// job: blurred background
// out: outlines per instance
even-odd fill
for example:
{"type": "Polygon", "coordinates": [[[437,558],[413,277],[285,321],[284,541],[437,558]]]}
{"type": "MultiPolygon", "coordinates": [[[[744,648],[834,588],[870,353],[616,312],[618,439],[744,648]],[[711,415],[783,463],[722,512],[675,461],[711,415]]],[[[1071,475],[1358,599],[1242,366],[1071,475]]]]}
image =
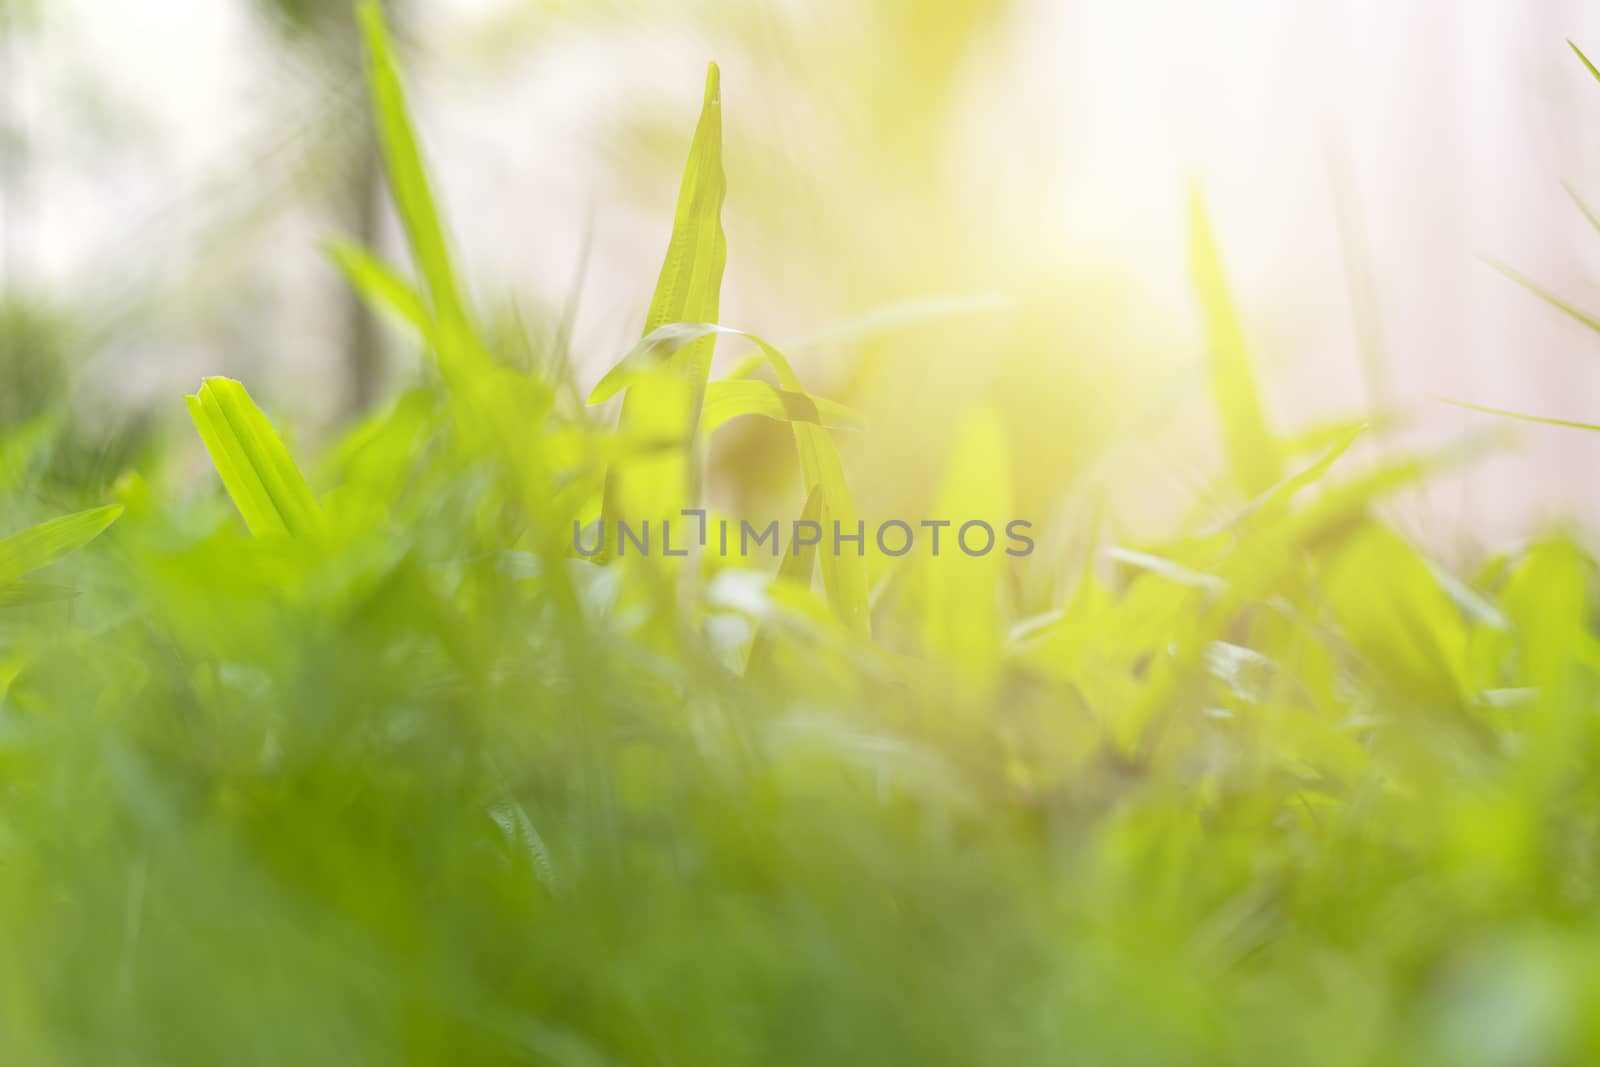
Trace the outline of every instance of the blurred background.
{"type": "MultiPolygon", "coordinates": [[[[1600,203],[1600,89],[1566,46],[1600,47],[1600,8],[1574,0],[1321,0],[1289,6],[1270,0],[664,0],[390,0],[424,138],[480,311],[532,359],[562,360],[585,389],[636,340],[658,269],[708,58],[721,63],[730,188],[724,322],[789,346],[812,389],[863,407],[872,423],[849,460],[869,509],[882,513],[936,481],[950,422],[981,400],[1001,407],[1018,451],[1022,509],[1043,514],[1076,473],[1114,485],[1129,530],[1156,530],[1221,465],[1206,394],[1204,341],[1187,272],[1185,214],[1190,182],[1203,192],[1278,429],[1366,411],[1410,412],[1417,437],[1443,441],[1493,427],[1434,396],[1600,423],[1600,339],[1483,263],[1501,259],[1578,306],[1600,313],[1600,237],[1562,187],[1600,203]]],[[[86,458],[108,473],[182,411],[177,401],[206,373],[241,377],[307,446],[419,374],[421,354],[357,305],[319,249],[330,235],[352,235],[402,257],[368,126],[349,4],[333,0],[0,0],[0,427],[67,402],[86,458]]],[[[1528,427],[1515,447],[1395,507],[1418,535],[1491,546],[1568,515],[1600,520],[1600,436],[1528,427]]],[[[781,427],[752,427],[725,449],[724,493],[758,493],[761,454],[782,447],[781,427]]]]}

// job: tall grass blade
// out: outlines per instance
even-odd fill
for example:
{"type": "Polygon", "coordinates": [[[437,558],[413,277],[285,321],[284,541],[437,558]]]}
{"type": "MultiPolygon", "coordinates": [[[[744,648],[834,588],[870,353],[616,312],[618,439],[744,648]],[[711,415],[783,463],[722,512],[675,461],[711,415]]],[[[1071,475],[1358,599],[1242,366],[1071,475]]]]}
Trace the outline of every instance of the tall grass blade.
{"type": "Polygon", "coordinates": [[[394,316],[415,330],[426,341],[431,331],[430,317],[426,304],[416,290],[389,266],[366,249],[347,241],[335,241],[326,246],[328,255],[350,284],[374,310],[394,316]]]}
{"type": "Polygon", "coordinates": [[[1442,402],[1471,411],[1526,422],[1562,428],[1578,429],[1588,431],[1600,431],[1600,424],[1531,415],[1454,399],[1440,397],[1442,402]]]}
{"type": "MultiPolygon", "coordinates": [[[[646,336],[664,326],[682,322],[714,323],[719,316],[721,284],[726,261],[726,242],[720,217],[727,187],[723,168],[720,75],[716,64],[708,66],[702,108],[683,173],[671,236],[643,331],[646,336]]],[[[706,334],[672,354],[673,374],[656,378],[629,391],[622,404],[621,425],[626,433],[648,438],[692,437],[709,374],[715,339],[706,334]]],[[[652,518],[691,503],[698,492],[690,454],[668,452],[639,463],[613,467],[608,473],[605,495],[607,517],[652,518]]]]}
{"type": "Polygon", "coordinates": [[[426,282],[434,313],[446,327],[466,324],[466,308],[457,283],[441,221],[410,115],[405,92],[395,63],[380,4],[375,0],[363,0],[358,11],[367,50],[367,77],[377,122],[377,131],[391,193],[418,267],[426,282]]]}
{"type": "Polygon", "coordinates": [[[1508,265],[1489,257],[1482,257],[1487,264],[1524,288],[1591,330],[1600,332],[1600,320],[1579,310],[1508,265]]]}
{"type": "Polygon", "coordinates": [[[1563,182],[1563,187],[1569,197],[1579,209],[1593,228],[1600,232],[1600,219],[1581,196],[1571,182],[1563,182]]]}
{"type": "Polygon", "coordinates": [[[1569,39],[1568,43],[1570,47],[1597,82],[1600,82],[1600,70],[1595,65],[1579,47],[1569,39]]]}
{"type": "Polygon", "coordinates": [[[1189,212],[1190,264],[1207,325],[1211,355],[1214,398],[1220,414],[1229,463],[1236,485],[1250,497],[1258,496],[1282,478],[1282,462],[1279,447],[1268,425],[1235,309],[1228,292],[1222,264],[1198,189],[1191,189],[1189,212]]]}
{"type": "MultiPolygon", "coordinates": [[[[923,634],[928,649],[944,660],[981,673],[999,661],[1006,629],[1001,624],[998,597],[1004,583],[1006,556],[1000,547],[976,557],[968,557],[960,544],[944,544],[939,557],[923,560],[925,603],[923,634]]],[[[1005,425],[996,409],[987,407],[975,412],[957,432],[935,511],[939,516],[960,516],[962,521],[987,521],[996,532],[997,546],[1004,543],[1004,526],[1011,513],[1011,456],[1005,425]]],[[[960,528],[951,527],[947,541],[961,537],[960,528]]]]}

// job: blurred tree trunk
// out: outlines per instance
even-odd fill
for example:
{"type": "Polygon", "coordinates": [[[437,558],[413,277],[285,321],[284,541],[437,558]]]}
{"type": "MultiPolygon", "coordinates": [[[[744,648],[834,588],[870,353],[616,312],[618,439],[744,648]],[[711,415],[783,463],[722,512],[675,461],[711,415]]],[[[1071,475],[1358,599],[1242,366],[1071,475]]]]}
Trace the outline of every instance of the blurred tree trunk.
{"type": "MultiPolygon", "coordinates": [[[[384,188],[380,152],[371,113],[360,87],[363,80],[363,51],[353,3],[324,3],[319,0],[258,0],[285,44],[312,58],[327,86],[356,85],[355,102],[343,119],[350,124],[340,146],[346,153],[335,169],[340,184],[332,197],[340,227],[365,247],[376,248],[382,235],[384,188]]],[[[343,336],[342,411],[353,419],[371,408],[378,398],[385,370],[383,339],[375,316],[356,292],[341,280],[338,295],[343,336]]],[[[391,24],[399,21],[403,0],[384,0],[391,24]]]]}
{"type": "Polygon", "coordinates": [[[21,204],[27,164],[24,122],[20,106],[21,78],[19,70],[21,55],[15,39],[21,30],[26,11],[17,0],[0,0],[0,295],[10,292],[17,284],[22,247],[21,230],[21,204]]]}

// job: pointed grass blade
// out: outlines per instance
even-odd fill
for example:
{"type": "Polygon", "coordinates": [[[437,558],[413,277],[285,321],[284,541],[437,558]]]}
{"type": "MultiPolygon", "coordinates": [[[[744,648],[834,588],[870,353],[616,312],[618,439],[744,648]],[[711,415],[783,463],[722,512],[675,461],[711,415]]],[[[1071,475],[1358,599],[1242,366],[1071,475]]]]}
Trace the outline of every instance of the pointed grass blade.
{"type": "Polygon", "coordinates": [[[1600,431],[1600,424],[1591,423],[1530,415],[1453,399],[1440,397],[1442,402],[1464,409],[1503,418],[1555,427],[1592,431],[1600,431]]]}
{"type": "Polygon", "coordinates": [[[120,517],[123,512],[122,505],[112,505],[75,513],[36,525],[0,541],[0,585],[9,585],[89,543],[120,517]]]}
{"type": "Polygon", "coordinates": [[[362,0],[359,15],[367,51],[367,81],[374,108],[387,179],[404,230],[431,297],[434,312],[445,324],[464,322],[466,314],[427,171],[410,116],[405,90],[398,72],[380,4],[375,0],[362,0]]]}
{"type": "Polygon", "coordinates": [[[359,245],[345,241],[334,241],[327,246],[327,254],[349,283],[369,306],[376,311],[394,316],[415,330],[425,341],[430,331],[429,313],[421,296],[387,264],[359,245]]]}
{"type": "Polygon", "coordinates": [[[276,431],[238,381],[215,377],[206,379],[197,393],[185,398],[192,419],[229,494],[254,536],[282,533],[305,537],[319,529],[322,523],[321,507],[276,431]]]}
{"type": "Polygon", "coordinates": [[[1277,443],[1268,426],[1235,308],[1230,297],[1218,251],[1198,189],[1191,189],[1189,212],[1190,263],[1207,326],[1211,354],[1214,399],[1220,414],[1229,463],[1236,485],[1251,498],[1263,493],[1282,478],[1282,462],[1277,443]]]}
{"type": "MultiPolygon", "coordinates": [[[[682,176],[673,227],[643,331],[646,336],[669,324],[684,322],[714,323],[719,316],[721,284],[726,261],[726,243],[720,215],[727,189],[723,167],[720,74],[715,64],[709,65],[702,108],[682,176]]],[[[698,412],[708,378],[716,338],[707,334],[673,352],[672,374],[640,382],[624,398],[620,422],[625,432],[645,437],[690,437],[698,421],[698,412]]],[[[612,468],[607,477],[606,508],[610,518],[635,518],[668,513],[682,506],[693,506],[698,491],[691,455],[669,452],[642,464],[612,468]]]]}
{"type": "Polygon", "coordinates": [[[1578,309],[1551,293],[1535,282],[1508,265],[1489,257],[1482,257],[1488,265],[1540,298],[1591,330],[1600,332],[1600,320],[1578,309]]]}

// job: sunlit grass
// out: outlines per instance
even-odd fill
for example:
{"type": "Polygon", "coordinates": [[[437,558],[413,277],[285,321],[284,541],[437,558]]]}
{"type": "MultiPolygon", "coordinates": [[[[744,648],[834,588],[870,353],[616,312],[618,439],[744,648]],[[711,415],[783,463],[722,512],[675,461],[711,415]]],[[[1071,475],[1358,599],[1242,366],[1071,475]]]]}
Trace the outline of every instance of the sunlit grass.
{"type": "MultiPolygon", "coordinates": [[[[412,271],[345,243],[331,252],[358,292],[415,334],[431,370],[320,458],[297,454],[239,382],[208,378],[188,405],[219,485],[199,497],[170,491],[159,467],[129,472],[100,508],[51,519],[16,476],[0,566],[0,1059],[17,1064],[411,1063],[666,1064],[773,1063],[1576,1064],[1599,1056],[1600,648],[1592,622],[1593,561],[1575,541],[1553,537],[1453,576],[1375,515],[1383,497],[1475,455],[1475,444],[1360,465],[1351,446],[1385,424],[1359,416],[1319,434],[1281,435],[1265,411],[1201,203],[1192,205],[1193,267],[1210,337],[1214,409],[1228,464],[1198,519],[1154,543],[1117,544],[1091,511],[1067,560],[792,548],[776,559],[696,554],[583,558],[571,533],[594,521],[672,516],[705,504],[707,439],[751,415],[787,425],[797,520],[853,526],[860,514],[837,438],[874,432],[849,407],[807,390],[806,365],[718,315],[725,250],[719,80],[712,67],[659,282],[640,340],[579,406],[554,367],[516,368],[482,327],[456,265],[375,3],[363,6],[375,115],[412,271]],[[717,374],[712,345],[750,357],[717,374]]],[[[1026,458],[1000,412],[977,403],[945,436],[930,517],[1007,519],[1026,458]]],[[[10,471],[38,462],[21,429],[4,442],[10,471]]],[[[1041,528],[1038,554],[1063,554],[1062,539],[1041,528]]]]}

